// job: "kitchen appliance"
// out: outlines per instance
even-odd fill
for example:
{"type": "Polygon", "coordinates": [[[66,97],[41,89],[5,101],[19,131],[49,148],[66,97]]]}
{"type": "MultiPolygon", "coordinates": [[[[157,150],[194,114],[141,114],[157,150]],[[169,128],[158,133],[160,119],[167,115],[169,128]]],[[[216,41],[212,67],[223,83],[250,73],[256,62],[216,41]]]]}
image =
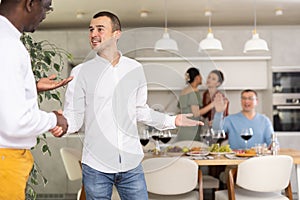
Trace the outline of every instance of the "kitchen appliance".
{"type": "Polygon", "coordinates": [[[273,122],[275,131],[294,132],[300,132],[300,66],[286,67],[287,66],[272,67],[273,83],[273,122]]]}

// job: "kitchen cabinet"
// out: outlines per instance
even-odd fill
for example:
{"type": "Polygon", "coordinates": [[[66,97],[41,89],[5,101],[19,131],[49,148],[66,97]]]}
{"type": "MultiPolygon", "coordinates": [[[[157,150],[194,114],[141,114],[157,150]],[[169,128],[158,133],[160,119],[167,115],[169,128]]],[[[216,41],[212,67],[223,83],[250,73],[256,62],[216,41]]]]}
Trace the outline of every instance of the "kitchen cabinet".
{"type": "Polygon", "coordinates": [[[268,67],[271,56],[260,56],[254,57],[247,56],[243,57],[206,57],[208,58],[200,57],[187,58],[177,57],[137,57],[135,59],[143,64],[145,74],[148,84],[148,90],[181,90],[185,85],[185,78],[184,78],[186,70],[191,67],[195,67],[199,69],[203,79],[203,83],[205,83],[208,73],[215,69],[219,69],[224,73],[224,77],[223,89],[230,90],[239,90],[249,88],[259,90],[267,89],[268,85],[268,67]]]}

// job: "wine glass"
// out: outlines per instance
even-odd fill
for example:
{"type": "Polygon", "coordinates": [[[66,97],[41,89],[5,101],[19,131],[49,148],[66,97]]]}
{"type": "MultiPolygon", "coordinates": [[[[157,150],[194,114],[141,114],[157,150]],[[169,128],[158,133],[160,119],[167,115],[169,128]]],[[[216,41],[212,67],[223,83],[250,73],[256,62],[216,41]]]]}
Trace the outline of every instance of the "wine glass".
{"type": "Polygon", "coordinates": [[[226,137],[225,131],[223,129],[215,130],[211,129],[212,135],[212,140],[214,141],[213,148],[217,148],[217,157],[220,157],[220,150],[219,152],[220,145],[221,144],[217,143],[220,139],[225,139],[226,137]]]}
{"type": "Polygon", "coordinates": [[[210,145],[211,140],[212,142],[212,135],[213,129],[208,128],[204,128],[203,132],[200,134],[200,136],[202,139],[200,140],[204,141],[202,142],[208,145],[209,147],[210,145]]]}
{"type": "Polygon", "coordinates": [[[243,140],[244,138],[245,144],[245,149],[248,149],[248,146],[247,145],[249,138],[250,140],[253,135],[253,129],[251,128],[244,128],[246,129],[242,129],[240,136],[242,137],[243,140]]]}
{"type": "Polygon", "coordinates": [[[148,129],[143,129],[141,133],[140,131],[139,137],[140,139],[140,143],[144,146],[146,146],[149,142],[149,138],[150,140],[149,136],[149,132],[148,129]]]}
{"type": "Polygon", "coordinates": [[[164,145],[159,145],[163,148],[162,151],[164,154],[165,156],[166,152],[167,148],[165,148],[169,145],[167,143],[171,140],[172,136],[171,132],[169,131],[171,130],[166,130],[162,131],[159,137],[159,139],[163,144],[164,145]]]}
{"type": "Polygon", "coordinates": [[[161,149],[160,148],[159,139],[162,134],[162,131],[159,131],[155,129],[153,129],[151,136],[152,138],[155,142],[155,151],[154,153],[158,155],[159,154],[161,149]]]}
{"type": "Polygon", "coordinates": [[[211,129],[212,134],[212,138],[214,142],[215,143],[216,143],[221,139],[225,139],[226,137],[225,131],[223,129],[215,130],[211,129]]]}
{"type": "Polygon", "coordinates": [[[159,136],[159,140],[163,141],[161,142],[165,144],[169,142],[170,141],[172,136],[170,130],[164,130],[164,131],[161,132],[163,133],[159,136]]]}

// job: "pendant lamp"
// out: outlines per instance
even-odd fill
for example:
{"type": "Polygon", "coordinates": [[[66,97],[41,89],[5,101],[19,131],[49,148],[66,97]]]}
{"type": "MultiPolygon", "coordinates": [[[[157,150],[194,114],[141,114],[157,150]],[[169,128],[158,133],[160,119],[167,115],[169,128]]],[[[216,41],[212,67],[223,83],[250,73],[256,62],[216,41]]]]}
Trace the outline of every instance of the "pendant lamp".
{"type": "Polygon", "coordinates": [[[254,1],[254,29],[252,33],[252,38],[245,43],[244,48],[244,53],[254,52],[269,51],[269,49],[266,41],[260,38],[259,35],[256,30],[256,1],[254,1]]]}
{"type": "Polygon", "coordinates": [[[176,41],[170,38],[170,36],[168,32],[167,25],[167,1],[165,0],[164,12],[165,16],[165,27],[163,37],[155,43],[154,51],[178,51],[178,46],[176,41]]]}
{"type": "Polygon", "coordinates": [[[201,52],[202,50],[211,51],[218,51],[223,50],[222,44],[221,44],[220,40],[219,40],[215,38],[214,37],[211,27],[211,20],[212,12],[210,11],[206,11],[204,15],[209,17],[209,24],[208,33],[205,39],[201,40],[199,44],[199,50],[197,51],[201,52]]]}

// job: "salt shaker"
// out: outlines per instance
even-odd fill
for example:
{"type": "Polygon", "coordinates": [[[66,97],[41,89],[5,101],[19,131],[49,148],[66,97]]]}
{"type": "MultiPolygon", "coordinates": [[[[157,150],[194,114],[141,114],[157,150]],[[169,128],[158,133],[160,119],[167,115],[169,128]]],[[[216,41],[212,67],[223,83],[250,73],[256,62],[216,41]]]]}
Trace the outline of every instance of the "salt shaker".
{"type": "Polygon", "coordinates": [[[278,153],[279,147],[279,143],[277,138],[277,134],[273,133],[272,135],[271,150],[272,155],[277,155],[278,153]]]}

